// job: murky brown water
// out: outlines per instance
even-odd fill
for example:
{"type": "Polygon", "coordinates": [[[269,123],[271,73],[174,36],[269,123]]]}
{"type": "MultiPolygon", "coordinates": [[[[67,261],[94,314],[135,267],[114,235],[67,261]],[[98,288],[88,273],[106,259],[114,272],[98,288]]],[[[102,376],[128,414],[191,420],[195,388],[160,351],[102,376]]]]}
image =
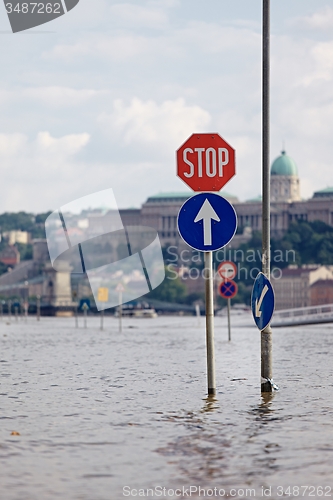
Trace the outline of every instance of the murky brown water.
{"type": "Polygon", "coordinates": [[[125,320],[123,333],[119,335],[117,319],[106,318],[104,331],[100,331],[98,318],[88,318],[88,329],[75,329],[74,319],[42,318],[40,324],[33,318],[9,325],[0,322],[0,406],[0,500],[103,500],[142,497],[149,498],[220,498],[224,491],[231,498],[325,498],[333,496],[333,431],[333,324],[274,330],[274,379],[281,389],[271,400],[264,401],[260,395],[260,336],[255,327],[242,327],[240,318],[233,319],[232,342],[228,344],[225,318],[216,318],[216,353],[218,392],[216,401],[206,399],[205,335],[203,318],[199,328],[196,318],[162,318],[125,320]],[[12,431],[20,432],[19,436],[11,435],[12,431]],[[194,491],[200,487],[206,491],[194,491]]]}

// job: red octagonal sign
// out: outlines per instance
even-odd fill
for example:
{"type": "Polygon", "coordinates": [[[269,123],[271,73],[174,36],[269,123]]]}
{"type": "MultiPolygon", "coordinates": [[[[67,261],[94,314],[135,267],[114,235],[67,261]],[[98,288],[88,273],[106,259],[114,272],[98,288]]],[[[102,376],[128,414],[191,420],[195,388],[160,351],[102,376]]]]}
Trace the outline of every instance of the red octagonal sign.
{"type": "Polygon", "coordinates": [[[213,133],[209,133],[199,134],[191,135],[186,141],[177,151],[177,175],[192,189],[197,192],[208,191],[220,191],[225,184],[235,175],[235,151],[219,134],[213,133]]]}

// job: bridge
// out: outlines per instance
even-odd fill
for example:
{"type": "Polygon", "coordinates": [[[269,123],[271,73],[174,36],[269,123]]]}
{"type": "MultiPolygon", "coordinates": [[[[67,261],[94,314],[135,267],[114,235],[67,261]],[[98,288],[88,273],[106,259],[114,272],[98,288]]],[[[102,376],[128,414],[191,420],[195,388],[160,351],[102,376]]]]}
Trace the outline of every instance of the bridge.
{"type": "Polygon", "coordinates": [[[276,327],[293,326],[313,324],[324,323],[329,323],[333,322],[333,304],[326,304],[324,305],[314,306],[291,309],[281,310],[275,311],[273,316],[272,323],[272,327],[276,327]]]}

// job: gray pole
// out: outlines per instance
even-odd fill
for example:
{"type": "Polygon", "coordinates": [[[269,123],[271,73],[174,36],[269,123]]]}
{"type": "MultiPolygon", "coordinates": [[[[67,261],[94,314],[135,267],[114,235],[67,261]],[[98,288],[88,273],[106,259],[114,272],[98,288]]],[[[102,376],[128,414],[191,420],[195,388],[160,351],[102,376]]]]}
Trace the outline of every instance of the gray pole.
{"type": "Polygon", "coordinates": [[[100,330],[103,331],[104,323],[104,308],[101,312],[101,319],[100,330]]]}
{"type": "Polygon", "coordinates": [[[118,311],[119,315],[119,333],[122,333],[122,291],[119,291],[119,307],[118,311]]]}
{"type": "Polygon", "coordinates": [[[9,324],[11,321],[11,316],[12,302],[10,299],[8,302],[8,310],[9,324]]]}
{"type": "Polygon", "coordinates": [[[230,304],[231,300],[229,297],[227,300],[227,304],[228,320],[228,341],[231,341],[231,330],[230,313],[230,304]]]}
{"type": "Polygon", "coordinates": [[[40,299],[41,301],[40,295],[37,295],[37,321],[40,321],[40,299]]]}
{"type": "MultiPolygon", "coordinates": [[[[270,280],[270,167],[269,163],[270,147],[270,0],[263,0],[263,91],[262,116],[262,198],[262,272],[270,280]]],[[[261,333],[261,392],[272,392],[273,388],[270,382],[272,379],[272,331],[269,324],[261,333]]]]}
{"type": "Polygon", "coordinates": [[[83,304],[84,318],[84,327],[86,330],[87,326],[87,313],[88,307],[86,303],[83,304]]]}
{"type": "Polygon", "coordinates": [[[78,328],[78,305],[77,302],[74,308],[75,310],[75,327],[78,328]]]}
{"type": "Polygon", "coordinates": [[[212,252],[205,252],[205,284],[206,306],[206,337],[207,359],[208,392],[208,395],[216,395],[215,367],[214,338],[214,310],[213,293],[214,295],[213,286],[213,277],[212,252]]]}
{"type": "Polygon", "coordinates": [[[200,308],[199,304],[196,304],[195,307],[197,319],[197,326],[200,327],[200,308]]]}

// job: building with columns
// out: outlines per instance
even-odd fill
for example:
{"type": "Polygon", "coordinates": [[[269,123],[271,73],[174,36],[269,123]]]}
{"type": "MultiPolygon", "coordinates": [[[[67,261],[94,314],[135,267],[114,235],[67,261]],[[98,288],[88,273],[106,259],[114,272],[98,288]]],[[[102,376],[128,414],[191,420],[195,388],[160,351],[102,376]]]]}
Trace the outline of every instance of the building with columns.
{"type": "MultiPolygon", "coordinates": [[[[333,188],[327,188],[314,193],[313,197],[307,200],[302,200],[300,194],[300,186],[297,166],[293,159],[287,155],[283,150],[281,154],[272,164],[271,169],[271,233],[273,237],[279,238],[288,230],[289,224],[293,221],[302,220],[311,222],[317,220],[322,221],[329,225],[333,226],[333,188]]],[[[262,226],[261,213],[261,198],[243,202],[239,202],[234,205],[238,216],[238,223],[239,227],[244,227],[249,226],[255,230],[261,230],[262,226]]]]}
{"type": "MultiPolygon", "coordinates": [[[[333,227],[333,188],[328,188],[315,192],[312,198],[305,200],[301,200],[299,178],[297,165],[292,158],[282,151],[280,156],[273,161],[271,168],[271,233],[274,238],[281,238],[288,229],[290,222],[299,220],[310,221],[320,220],[333,227]]],[[[149,197],[141,208],[120,210],[121,215],[124,225],[146,225],[158,229],[162,245],[179,244],[180,239],[177,228],[177,215],[182,204],[192,195],[191,191],[175,193],[160,193],[149,197]]],[[[238,219],[238,227],[242,230],[249,228],[262,231],[261,196],[241,203],[234,195],[222,191],[221,195],[228,199],[233,205],[236,211],[238,219]]],[[[237,246],[237,241],[241,239],[241,235],[236,235],[233,244],[237,246]]]]}

